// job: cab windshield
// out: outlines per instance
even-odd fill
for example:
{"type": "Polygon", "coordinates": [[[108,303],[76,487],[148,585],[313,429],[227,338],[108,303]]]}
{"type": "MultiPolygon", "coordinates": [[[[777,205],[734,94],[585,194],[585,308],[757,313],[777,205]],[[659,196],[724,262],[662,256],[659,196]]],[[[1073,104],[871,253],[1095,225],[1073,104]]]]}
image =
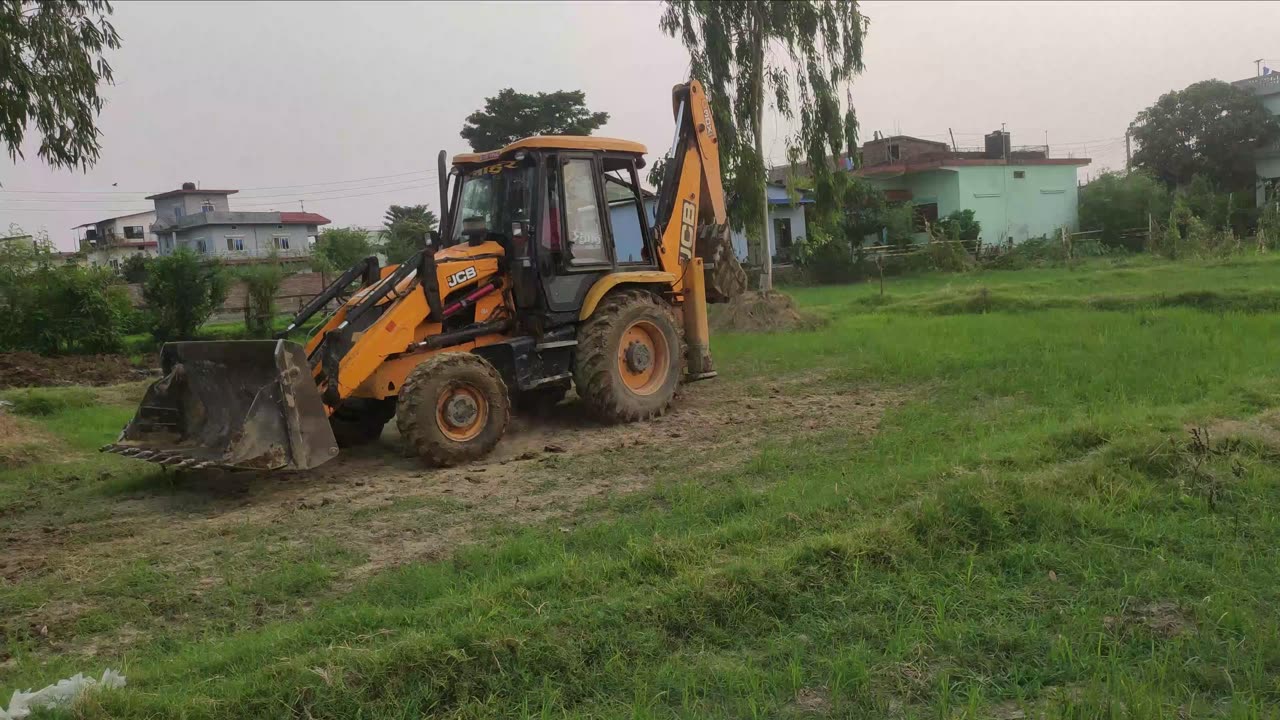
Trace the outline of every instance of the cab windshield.
{"type": "Polygon", "coordinates": [[[473,238],[505,240],[523,236],[529,223],[533,181],[533,168],[514,160],[506,160],[464,172],[448,245],[458,244],[473,238]]]}

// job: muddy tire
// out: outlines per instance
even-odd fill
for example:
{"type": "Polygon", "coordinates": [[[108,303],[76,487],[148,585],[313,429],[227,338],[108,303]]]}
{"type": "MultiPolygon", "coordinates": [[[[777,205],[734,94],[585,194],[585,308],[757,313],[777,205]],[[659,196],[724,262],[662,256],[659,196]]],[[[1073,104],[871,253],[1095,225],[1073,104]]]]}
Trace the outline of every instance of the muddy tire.
{"type": "Polygon", "coordinates": [[[683,377],[685,352],[682,330],[670,305],[650,292],[636,289],[617,292],[606,297],[579,329],[574,381],[579,395],[593,415],[607,422],[627,422],[651,418],[662,414],[668,408],[683,377]]]}
{"type": "Polygon", "coordinates": [[[340,448],[352,448],[371,443],[379,438],[385,425],[395,413],[395,400],[369,400],[357,399],[345,402],[330,418],[331,429],[340,448]]]}
{"type": "Polygon", "coordinates": [[[531,390],[514,392],[512,398],[513,410],[518,414],[535,417],[549,414],[566,396],[571,386],[568,382],[564,384],[550,387],[541,387],[531,390]]]}
{"type": "Polygon", "coordinates": [[[507,388],[496,369],[480,356],[464,352],[448,352],[431,357],[414,368],[400,390],[396,415],[397,425],[408,450],[433,466],[446,467],[478,459],[489,453],[501,439],[509,422],[510,406],[507,388]]]}

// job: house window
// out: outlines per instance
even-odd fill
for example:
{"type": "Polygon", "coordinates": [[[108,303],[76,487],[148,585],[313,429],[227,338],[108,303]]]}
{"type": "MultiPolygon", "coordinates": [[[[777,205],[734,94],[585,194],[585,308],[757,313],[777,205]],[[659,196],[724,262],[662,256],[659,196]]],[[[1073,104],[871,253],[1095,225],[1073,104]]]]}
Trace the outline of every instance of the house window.
{"type": "Polygon", "coordinates": [[[1014,170],[1013,175],[1014,179],[1025,179],[1025,170],[1014,170]]]}
{"type": "Polygon", "coordinates": [[[98,239],[98,232],[96,228],[90,228],[86,230],[85,237],[87,240],[94,241],[98,239]]]}
{"type": "Polygon", "coordinates": [[[198,253],[203,254],[207,252],[206,242],[203,238],[196,241],[196,248],[198,253]]]}
{"type": "Polygon", "coordinates": [[[227,248],[228,251],[244,251],[244,237],[229,237],[226,238],[227,248]]]}
{"type": "Polygon", "coordinates": [[[286,236],[275,236],[273,239],[275,248],[278,250],[289,250],[289,244],[290,238],[286,236]]]}
{"type": "Polygon", "coordinates": [[[935,202],[931,203],[916,204],[913,208],[915,232],[926,232],[926,223],[930,225],[936,224],[938,220],[938,204],[935,202]]]}
{"type": "Polygon", "coordinates": [[[214,211],[214,207],[213,203],[209,200],[204,200],[201,207],[201,211],[202,213],[214,211]]]}
{"type": "Polygon", "coordinates": [[[136,226],[124,226],[124,234],[126,239],[139,239],[143,238],[144,227],[140,225],[136,226]]]}
{"type": "Polygon", "coordinates": [[[890,144],[887,146],[888,158],[889,162],[895,162],[901,159],[900,145],[896,144],[890,144]]]}
{"type": "Polygon", "coordinates": [[[175,220],[181,219],[184,215],[184,208],[180,205],[176,205],[173,209],[173,213],[175,220]]]}

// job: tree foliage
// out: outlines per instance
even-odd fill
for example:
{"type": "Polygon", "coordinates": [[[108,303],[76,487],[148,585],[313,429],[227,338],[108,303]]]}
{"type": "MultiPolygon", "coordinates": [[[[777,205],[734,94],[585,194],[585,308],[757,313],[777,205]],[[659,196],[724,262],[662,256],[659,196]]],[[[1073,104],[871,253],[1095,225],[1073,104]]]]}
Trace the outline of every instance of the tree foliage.
{"type": "Polygon", "coordinates": [[[154,260],[143,288],[143,299],[154,317],[153,336],[162,341],[193,338],[198,330],[226,299],[229,283],[227,275],[217,262],[205,260],[184,248],[154,260]]]}
{"type": "Polygon", "coordinates": [[[758,227],[764,215],[766,168],[762,155],[764,106],[769,102],[786,121],[799,120],[797,132],[787,139],[787,155],[793,164],[805,158],[813,172],[818,210],[835,206],[842,174],[834,173],[831,158],[845,152],[853,156],[857,142],[858,124],[847,89],[848,82],[863,69],[862,50],[868,23],[855,2],[832,0],[772,0],[750,1],[666,0],[660,27],[671,36],[680,38],[691,54],[693,75],[703,81],[711,98],[726,189],[733,199],[730,212],[734,228],[758,227]]]}
{"type": "Polygon", "coordinates": [[[120,46],[119,36],[107,18],[113,10],[106,0],[59,0],[55,2],[32,2],[24,0],[0,0],[0,137],[13,161],[22,156],[21,146],[27,128],[34,128],[42,137],[37,155],[54,167],[87,168],[97,160],[100,150],[96,120],[103,106],[98,83],[112,83],[112,71],[104,52],[120,46]]]}
{"type": "Polygon", "coordinates": [[[381,249],[389,263],[401,263],[408,259],[415,253],[425,247],[428,234],[437,228],[437,217],[426,204],[409,206],[391,205],[384,215],[384,241],[381,249]]]}
{"type": "Polygon", "coordinates": [[[107,268],[87,268],[64,264],[47,243],[1,242],[0,247],[0,310],[6,319],[0,326],[0,350],[27,350],[49,355],[72,353],[116,352],[121,348],[124,323],[131,310],[128,293],[115,272],[107,268]]]}
{"type": "Polygon", "coordinates": [[[508,88],[500,91],[498,95],[486,98],[484,108],[467,117],[460,135],[469,142],[474,151],[480,152],[498,149],[521,138],[533,135],[589,135],[607,122],[610,116],[608,112],[591,112],[586,106],[585,93],[581,91],[540,92],[535,94],[523,93],[508,88]]]}
{"type": "Polygon", "coordinates": [[[313,258],[323,271],[344,271],[363,259],[374,254],[374,248],[369,239],[368,231],[350,226],[349,228],[329,228],[320,233],[313,256],[313,258]]]}
{"type": "Polygon", "coordinates": [[[1131,135],[1138,145],[1131,162],[1133,166],[1147,171],[1170,187],[1188,184],[1199,173],[1214,185],[1228,191],[1252,188],[1255,181],[1254,150],[1280,138],[1280,124],[1250,93],[1221,81],[1209,80],[1195,83],[1182,90],[1167,93],[1136,116],[1131,135]]]}
{"type": "Polygon", "coordinates": [[[141,283],[145,282],[150,266],[151,258],[142,253],[137,253],[126,258],[120,268],[120,273],[127,283],[141,283]]]}
{"type": "Polygon", "coordinates": [[[1131,171],[1127,173],[1113,172],[1103,173],[1082,187],[1079,193],[1079,220],[1082,230],[1101,230],[1101,242],[1110,247],[1125,247],[1133,252],[1142,250],[1142,237],[1134,237],[1126,243],[1122,235],[1127,230],[1147,227],[1150,218],[1161,219],[1170,211],[1170,196],[1167,187],[1146,171],[1131,171]]]}

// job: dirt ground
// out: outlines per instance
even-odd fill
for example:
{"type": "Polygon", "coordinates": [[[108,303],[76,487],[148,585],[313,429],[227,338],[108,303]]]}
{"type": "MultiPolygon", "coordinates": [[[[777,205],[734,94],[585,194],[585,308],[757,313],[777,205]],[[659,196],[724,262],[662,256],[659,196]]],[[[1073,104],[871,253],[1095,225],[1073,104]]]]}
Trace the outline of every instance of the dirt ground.
{"type": "MultiPolygon", "coordinates": [[[[901,401],[899,392],[868,389],[836,393],[820,378],[806,377],[764,385],[715,381],[685,387],[671,412],[652,421],[605,427],[586,419],[574,397],[538,421],[518,417],[494,453],[483,461],[449,469],[427,469],[416,459],[403,456],[393,421],[375,444],[348,452],[312,471],[282,474],[155,471],[126,493],[106,497],[85,521],[57,524],[37,519],[7,523],[0,576],[11,582],[48,582],[52,588],[76,582],[83,569],[109,565],[122,559],[147,557],[193,579],[193,592],[220,583],[215,555],[248,550],[258,531],[287,529],[287,543],[331,542],[366,559],[347,568],[339,579],[339,586],[381,569],[409,562],[441,559],[463,544],[484,538],[495,527],[555,521],[566,528],[608,512],[605,504],[591,501],[624,495],[652,486],[656,477],[672,477],[674,470],[692,479],[747,462],[765,437],[778,442],[839,426],[869,436],[877,431],[884,409],[901,401]]],[[[22,619],[33,627],[66,627],[89,610],[82,603],[50,597],[37,613],[22,619]]],[[[53,651],[91,653],[68,636],[50,640],[53,651]]],[[[128,627],[117,639],[126,644],[139,630],[128,627]]],[[[130,469],[140,461],[119,460],[130,469]]]]}
{"type": "Polygon", "coordinates": [[[16,387],[36,387],[70,385],[85,385],[100,386],[137,380],[151,374],[150,368],[156,364],[154,357],[146,358],[147,363],[141,367],[131,364],[128,357],[121,355],[96,355],[48,357],[28,352],[0,353],[0,389],[16,387]]]}

